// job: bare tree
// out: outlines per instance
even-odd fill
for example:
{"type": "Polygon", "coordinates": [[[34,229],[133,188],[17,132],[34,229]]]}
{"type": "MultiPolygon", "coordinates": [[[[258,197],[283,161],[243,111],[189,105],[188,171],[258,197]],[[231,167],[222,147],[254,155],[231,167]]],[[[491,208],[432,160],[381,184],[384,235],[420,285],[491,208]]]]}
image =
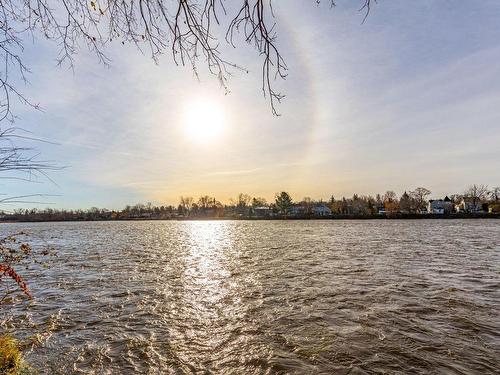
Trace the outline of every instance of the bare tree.
{"type": "Polygon", "coordinates": [[[244,209],[248,207],[249,207],[250,203],[252,199],[250,195],[242,193],[241,192],[238,196],[236,204],[238,208],[244,209]]]}
{"type": "Polygon", "coordinates": [[[495,187],[491,189],[490,194],[491,199],[495,202],[496,202],[500,201],[500,185],[499,187],[495,187]]]}
{"type": "Polygon", "coordinates": [[[490,193],[490,200],[491,198],[490,206],[491,212],[496,213],[500,213],[500,187],[493,187],[490,193]]]}
{"type": "Polygon", "coordinates": [[[410,192],[409,194],[413,201],[414,201],[416,210],[420,212],[424,210],[427,204],[427,199],[431,192],[430,190],[423,187],[417,187],[415,190],[410,192]]]}
{"type": "Polygon", "coordinates": [[[383,197],[384,204],[386,202],[393,202],[397,200],[398,199],[397,194],[393,191],[386,191],[386,192],[383,197]]]}
{"type": "Polygon", "coordinates": [[[197,203],[200,209],[203,210],[207,210],[207,209],[216,207],[219,202],[213,197],[206,195],[202,195],[204,196],[200,196],[197,203]]]}
{"type": "Polygon", "coordinates": [[[485,200],[489,193],[488,185],[481,185],[483,184],[477,185],[475,184],[470,186],[465,190],[464,194],[464,199],[468,200],[472,206],[474,210],[480,209],[480,204],[485,200]]]}
{"type": "Polygon", "coordinates": [[[475,184],[470,186],[465,190],[464,195],[465,196],[473,198],[477,198],[478,200],[482,200],[486,198],[489,193],[489,189],[487,185],[481,185],[483,184],[477,185],[475,184]]]}
{"type": "Polygon", "coordinates": [[[180,199],[180,204],[183,209],[189,214],[193,206],[193,201],[194,203],[193,197],[185,196],[181,196],[180,199]]]}
{"type": "MultiPolygon", "coordinates": [[[[269,99],[273,114],[277,114],[276,103],[281,101],[283,95],[274,89],[273,82],[276,78],[284,79],[287,74],[287,66],[277,44],[275,17],[272,0],[242,0],[228,4],[226,0],[180,0],[176,1],[120,0],[29,0],[20,1],[6,0],[0,2],[0,55],[4,63],[0,75],[0,87],[4,94],[0,101],[0,119],[15,119],[11,109],[11,98],[16,97],[22,102],[36,107],[12,84],[11,73],[25,80],[29,69],[23,62],[24,41],[39,36],[54,42],[59,46],[58,64],[68,63],[72,66],[74,57],[83,41],[102,63],[110,64],[104,50],[110,42],[133,43],[141,50],[146,49],[156,62],[162,54],[169,52],[176,64],[191,66],[197,76],[197,64],[201,60],[218,79],[222,86],[227,90],[227,79],[233,68],[242,69],[234,63],[228,61],[221,55],[220,42],[215,36],[221,28],[225,41],[235,47],[239,34],[245,42],[253,46],[262,57],[262,92],[269,99]]],[[[373,0],[358,0],[367,17],[373,0]]],[[[335,1],[330,1],[331,6],[335,5],[335,1]]],[[[321,0],[314,0],[317,5],[321,0]]]]}

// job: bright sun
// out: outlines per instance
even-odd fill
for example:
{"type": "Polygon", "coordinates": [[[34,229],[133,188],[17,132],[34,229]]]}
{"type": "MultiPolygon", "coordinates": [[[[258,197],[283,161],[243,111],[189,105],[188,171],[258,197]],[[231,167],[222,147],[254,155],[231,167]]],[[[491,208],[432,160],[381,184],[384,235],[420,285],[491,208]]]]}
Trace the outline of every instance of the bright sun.
{"type": "Polygon", "coordinates": [[[184,129],[189,138],[198,142],[206,142],[214,140],[222,135],[225,127],[225,118],[223,110],[217,105],[211,101],[198,100],[186,106],[184,118],[185,118],[184,129]]]}

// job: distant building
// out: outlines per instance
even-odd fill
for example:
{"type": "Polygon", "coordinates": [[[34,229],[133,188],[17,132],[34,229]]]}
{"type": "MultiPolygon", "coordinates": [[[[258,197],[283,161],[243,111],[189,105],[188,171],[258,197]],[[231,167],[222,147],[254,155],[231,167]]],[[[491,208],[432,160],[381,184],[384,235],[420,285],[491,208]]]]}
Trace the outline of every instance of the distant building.
{"type": "Polygon", "coordinates": [[[463,197],[457,207],[460,212],[473,213],[477,213],[482,212],[482,203],[479,198],[471,197],[463,197]]]}
{"type": "Polygon", "coordinates": [[[332,215],[332,210],[324,204],[319,203],[312,206],[307,206],[298,204],[291,207],[288,213],[292,216],[300,216],[298,217],[306,216],[310,216],[312,215],[318,217],[328,216],[332,215]]]}
{"type": "Polygon", "coordinates": [[[272,209],[269,207],[263,206],[259,206],[261,207],[255,207],[252,209],[255,216],[258,217],[268,217],[272,216],[272,209]]]}
{"type": "Polygon", "coordinates": [[[293,205],[289,210],[289,214],[292,216],[302,216],[306,215],[307,211],[307,208],[301,205],[293,205]]]}
{"type": "Polygon", "coordinates": [[[323,204],[322,204],[315,206],[312,210],[314,215],[317,216],[330,216],[332,213],[331,209],[325,205],[323,204]]]}
{"type": "Polygon", "coordinates": [[[434,200],[429,200],[428,211],[429,213],[434,214],[449,214],[453,212],[454,211],[454,207],[453,203],[450,198],[447,195],[444,199],[434,200]]]}

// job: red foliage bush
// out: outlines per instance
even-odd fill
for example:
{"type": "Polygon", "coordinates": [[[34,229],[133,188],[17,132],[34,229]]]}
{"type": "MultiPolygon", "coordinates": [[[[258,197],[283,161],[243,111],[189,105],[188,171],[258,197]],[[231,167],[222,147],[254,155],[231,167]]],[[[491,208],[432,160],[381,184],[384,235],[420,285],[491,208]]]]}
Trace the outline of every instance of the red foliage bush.
{"type": "Polygon", "coordinates": [[[0,281],[3,276],[7,276],[14,280],[18,285],[21,290],[30,298],[32,298],[32,296],[25,282],[20,275],[18,275],[14,269],[10,266],[5,264],[0,264],[0,281]]]}

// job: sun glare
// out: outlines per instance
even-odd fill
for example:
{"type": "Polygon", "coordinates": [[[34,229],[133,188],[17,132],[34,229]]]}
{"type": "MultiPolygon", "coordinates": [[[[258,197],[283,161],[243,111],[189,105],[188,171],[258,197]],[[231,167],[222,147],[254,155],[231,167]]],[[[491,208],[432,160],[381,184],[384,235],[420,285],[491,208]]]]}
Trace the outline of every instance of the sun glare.
{"type": "Polygon", "coordinates": [[[187,136],[192,140],[199,142],[206,142],[215,140],[222,135],[225,125],[225,118],[223,110],[213,102],[200,100],[186,106],[185,113],[185,118],[184,129],[187,136]]]}

